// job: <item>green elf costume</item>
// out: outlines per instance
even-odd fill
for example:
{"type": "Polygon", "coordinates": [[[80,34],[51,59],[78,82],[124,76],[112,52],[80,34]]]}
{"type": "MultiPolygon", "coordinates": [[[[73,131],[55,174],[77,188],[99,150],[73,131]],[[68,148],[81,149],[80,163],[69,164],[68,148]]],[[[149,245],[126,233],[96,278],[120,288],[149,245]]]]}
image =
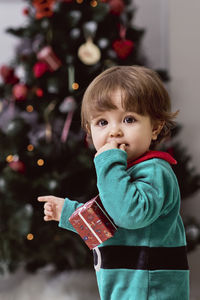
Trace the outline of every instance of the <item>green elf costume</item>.
{"type": "MultiPolygon", "coordinates": [[[[97,281],[101,300],[189,300],[189,272],[186,251],[186,242],[184,228],[179,212],[180,208],[180,192],[176,177],[170,165],[177,163],[168,153],[157,151],[149,151],[135,161],[127,163],[127,153],[119,149],[111,149],[100,154],[94,159],[97,175],[97,184],[100,198],[105,209],[118,227],[114,236],[103,243],[93,250],[97,281]]],[[[75,231],[68,220],[71,215],[82,203],[66,198],[62,211],[59,227],[75,231]]]]}

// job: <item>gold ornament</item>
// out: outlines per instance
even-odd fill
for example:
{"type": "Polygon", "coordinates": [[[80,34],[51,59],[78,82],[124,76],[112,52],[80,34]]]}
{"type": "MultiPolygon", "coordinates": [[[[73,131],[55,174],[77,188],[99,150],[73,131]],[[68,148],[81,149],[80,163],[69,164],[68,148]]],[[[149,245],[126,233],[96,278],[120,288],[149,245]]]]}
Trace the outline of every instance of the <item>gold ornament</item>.
{"type": "Polygon", "coordinates": [[[93,42],[91,38],[88,38],[86,42],[87,43],[85,43],[79,47],[78,52],[78,56],[79,58],[84,64],[89,65],[93,65],[97,63],[100,59],[101,57],[101,53],[99,49],[93,42]]]}

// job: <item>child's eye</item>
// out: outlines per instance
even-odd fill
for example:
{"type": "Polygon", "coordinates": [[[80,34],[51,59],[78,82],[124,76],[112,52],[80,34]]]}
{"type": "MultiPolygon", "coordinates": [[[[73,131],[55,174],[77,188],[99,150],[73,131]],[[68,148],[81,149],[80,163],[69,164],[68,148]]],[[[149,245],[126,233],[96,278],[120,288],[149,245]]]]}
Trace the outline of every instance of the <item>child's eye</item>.
{"type": "Polygon", "coordinates": [[[126,116],[124,119],[124,123],[134,123],[135,122],[135,118],[132,116],[126,116]]]}
{"type": "Polygon", "coordinates": [[[106,120],[102,119],[97,122],[98,126],[101,126],[102,127],[107,125],[108,123],[106,120]]]}

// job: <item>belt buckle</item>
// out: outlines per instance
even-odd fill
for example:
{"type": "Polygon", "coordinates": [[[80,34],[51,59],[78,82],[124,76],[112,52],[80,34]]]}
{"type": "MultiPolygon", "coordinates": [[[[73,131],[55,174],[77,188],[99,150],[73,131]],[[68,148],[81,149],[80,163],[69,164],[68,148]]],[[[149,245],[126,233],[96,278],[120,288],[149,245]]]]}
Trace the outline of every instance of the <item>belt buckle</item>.
{"type": "Polygon", "coordinates": [[[94,256],[96,254],[97,263],[95,264],[94,265],[94,269],[97,271],[99,271],[101,267],[102,258],[101,257],[101,253],[98,247],[96,247],[92,250],[94,251],[94,256]]]}

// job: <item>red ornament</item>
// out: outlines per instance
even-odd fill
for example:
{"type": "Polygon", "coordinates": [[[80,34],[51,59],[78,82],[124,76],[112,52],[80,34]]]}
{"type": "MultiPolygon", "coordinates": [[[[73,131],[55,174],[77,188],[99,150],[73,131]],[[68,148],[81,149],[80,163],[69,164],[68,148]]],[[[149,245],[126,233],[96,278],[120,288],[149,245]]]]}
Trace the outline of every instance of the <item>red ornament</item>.
{"type": "Polygon", "coordinates": [[[39,97],[43,97],[44,93],[42,89],[41,88],[37,88],[35,93],[37,93],[35,94],[39,97]]]}
{"type": "Polygon", "coordinates": [[[36,19],[40,19],[46,17],[51,17],[53,14],[53,8],[55,1],[56,0],[33,0],[33,6],[35,7],[36,11],[36,16],[35,14],[36,19]]]}
{"type": "Polygon", "coordinates": [[[56,71],[62,64],[58,57],[55,54],[51,46],[47,46],[43,48],[42,48],[38,54],[37,53],[37,58],[42,61],[46,63],[51,71],[56,71]]]}
{"type": "Polygon", "coordinates": [[[35,64],[33,68],[34,76],[37,78],[41,77],[42,75],[46,73],[49,69],[48,65],[44,62],[40,62],[42,61],[38,62],[35,64]]]}
{"type": "Polygon", "coordinates": [[[22,161],[18,160],[19,161],[13,161],[9,163],[10,168],[15,171],[21,173],[25,173],[25,169],[26,169],[25,165],[22,161]]]}
{"type": "Polygon", "coordinates": [[[3,79],[4,83],[9,84],[15,84],[20,80],[15,76],[14,71],[14,69],[9,67],[9,66],[4,65],[2,66],[1,66],[0,70],[0,74],[3,79]]]}
{"type": "Polygon", "coordinates": [[[12,88],[12,93],[15,99],[16,100],[20,101],[24,101],[26,98],[28,93],[28,89],[26,85],[24,84],[19,84],[21,83],[14,85],[13,90],[12,88]]]}
{"type": "Polygon", "coordinates": [[[29,9],[28,8],[24,8],[22,11],[23,15],[27,16],[28,14],[29,16],[29,9]]]}
{"type": "Polygon", "coordinates": [[[134,46],[134,44],[131,40],[121,39],[122,40],[117,40],[113,42],[113,48],[117,54],[120,59],[126,59],[130,54],[133,50],[134,46]]]}
{"type": "Polygon", "coordinates": [[[114,14],[115,15],[119,15],[117,16],[121,15],[121,14],[124,10],[124,4],[123,0],[110,0],[108,1],[110,8],[110,13],[114,14]]]}

